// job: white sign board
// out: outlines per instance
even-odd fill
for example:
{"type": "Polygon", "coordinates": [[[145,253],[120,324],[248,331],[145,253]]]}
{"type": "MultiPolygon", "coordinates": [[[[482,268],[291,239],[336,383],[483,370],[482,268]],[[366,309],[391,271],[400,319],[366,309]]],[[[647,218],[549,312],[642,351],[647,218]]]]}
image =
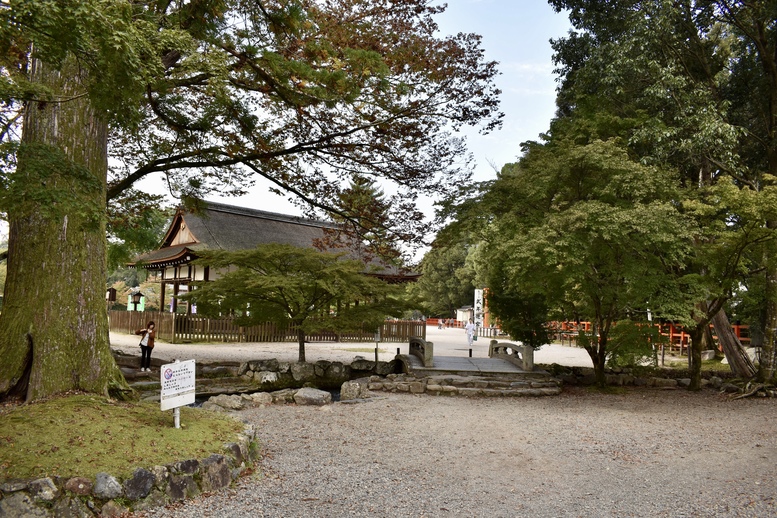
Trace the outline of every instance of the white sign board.
{"type": "Polygon", "coordinates": [[[163,365],[160,370],[161,382],[161,395],[160,399],[162,411],[188,405],[195,402],[195,359],[163,365]]]}
{"type": "Polygon", "coordinates": [[[480,289],[476,289],[474,297],[474,322],[478,327],[482,327],[484,322],[484,290],[480,289]]]}

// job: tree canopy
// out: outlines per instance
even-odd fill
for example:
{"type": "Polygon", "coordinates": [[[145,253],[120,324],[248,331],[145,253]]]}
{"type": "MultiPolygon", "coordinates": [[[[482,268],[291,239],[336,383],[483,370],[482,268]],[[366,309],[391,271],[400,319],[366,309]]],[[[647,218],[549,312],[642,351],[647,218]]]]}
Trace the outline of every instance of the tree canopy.
{"type": "Polygon", "coordinates": [[[468,34],[440,37],[434,18],[444,10],[423,0],[197,0],[190,2],[162,2],[10,0],[0,7],[0,210],[11,224],[6,302],[0,321],[0,353],[8,360],[0,368],[0,395],[20,393],[31,399],[71,388],[105,392],[124,383],[110,358],[104,302],[106,201],[119,210],[111,212],[116,237],[127,209],[156,201],[132,189],[139,180],[160,173],[175,196],[203,196],[209,192],[240,193],[263,177],[274,191],[288,193],[305,206],[349,217],[350,196],[341,196],[349,178],[379,179],[395,186],[386,206],[394,232],[420,244],[427,226],[414,203],[420,194],[439,194],[439,178],[452,187],[469,178],[469,158],[463,140],[454,135],[465,124],[488,131],[500,125],[494,63],[485,60],[478,35],[468,34]],[[38,312],[40,301],[73,300],[73,305],[38,312]],[[98,358],[90,371],[75,361],[79,355],[98,358]],[[73,351],[63,357],[51,351],[73,351]]]}
{"type": "MultiPolygon", "coordinates": [[[[480,201],[459,206],[459,224],[478,231],[486,246],[478,264],[487,274],[491,295],[518,319],[518,330],[533,319],[521,309],[533,300],[540,315],[546,305],[550,317],[592,320],[597,337],[586,346],[601,376],[610,328],[616,320],[638,319],[649,309],[660,318],[682,323],[692,337],[692,388],[699,388],[702,341],[713,322],[734,371],[748,377],[753,371],[736,361],[741,348],[729,348],[721,312],[756,275],[766,275],[765,287],[777,287],[777,266],[774,262],[777,161],[777,34],[775,2],[732,2],[713,0],[680,2],[619,0],[604,2],[585,0],[550,0],[555,9],[568,11],[575,31],[553,42],[559,83],[557,116],[539,142],[524,143],[521,161],[504,167],[496,181],[482,185],[480,201]]],[[[763,328],[775,329],[777,295],[763,290],[763,328]]],[[[761,363],[770,364],[771,351],[761,363]]]]}
{"type": "Polygon", "coordinates": [[[377,328],[386,317],[401,314],[404,307],[397,297],[399,288],[370,275],[362,261],[345,259],[343,253],[335,254],[281,244],[267,244],[248,250],[232,251],[205,251],[197,261],[210,267],[218,277],[213,281],[194,283],[194,290],[185,297],[197,304],[198,312],[211,316],[235,313],[241,326],[270,322],[297,327],[298,332],[299,362],[305,362],[305,334],[313,331],[330,330],[338,332],[377,328]]]}

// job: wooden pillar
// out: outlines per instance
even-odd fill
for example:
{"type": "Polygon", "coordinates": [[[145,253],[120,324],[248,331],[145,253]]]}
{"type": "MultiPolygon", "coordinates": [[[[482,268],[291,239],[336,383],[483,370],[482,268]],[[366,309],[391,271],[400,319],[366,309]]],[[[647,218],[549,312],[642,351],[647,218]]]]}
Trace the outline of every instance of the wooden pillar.
{"type": "Polygon", "coordinates": [[[160,295],[160,312],[165,312],[166,308],[165,295],[166,284],[163,278],[161,282],[160,295]]]}
{"type": "Polygon", "coordinates": [[[175,314],[176,312],[177,314],[177,308],[178,298],[177,300],[179,289],[179,283],[174,281],[173,286],[173,295],[172,308],[171,312],[175,314]]]}

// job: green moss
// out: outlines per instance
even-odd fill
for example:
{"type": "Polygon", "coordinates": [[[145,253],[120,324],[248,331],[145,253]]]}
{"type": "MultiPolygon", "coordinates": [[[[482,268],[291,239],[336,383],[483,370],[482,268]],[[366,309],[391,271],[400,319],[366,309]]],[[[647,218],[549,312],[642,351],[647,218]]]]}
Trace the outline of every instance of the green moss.
{"type": "Polygon", "coordinates": [[[225,443],[234,441],[243,428],[242,424],[224,415],[187,407],[181,408],[181,429],[174,429],[173,411],[161,412],[158,403],[135,403],[121,402],[94,395],[81,394],[49,399],[38,403],[0,408],[0,480],[49,476],[82,476],[92,478],[99,472],[106,472],[122,478],[128,476],[138,467],[149,467],[222,452],[225,443]]]}

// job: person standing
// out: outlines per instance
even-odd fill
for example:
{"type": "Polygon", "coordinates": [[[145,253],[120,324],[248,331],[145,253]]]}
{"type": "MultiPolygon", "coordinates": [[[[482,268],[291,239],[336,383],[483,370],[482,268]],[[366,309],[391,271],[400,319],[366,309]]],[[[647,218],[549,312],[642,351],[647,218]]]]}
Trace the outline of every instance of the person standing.
{"type": "Polygon", "coordinates": [[[468,322],[465,327],[465,332],[467,336],[469,347],[472,348],[476,330],[476,326],[472,318],[468,322]]]}
{"type": "Polygon", "coordinates": [[[151,372],[150,368],[151,352],[154,347],[155,331],[155,324],[153,321],[149,321],[146,328],[136,331],[136,335],[143,335],[140,342],[141,352],[141,372],[151,372]]]}

